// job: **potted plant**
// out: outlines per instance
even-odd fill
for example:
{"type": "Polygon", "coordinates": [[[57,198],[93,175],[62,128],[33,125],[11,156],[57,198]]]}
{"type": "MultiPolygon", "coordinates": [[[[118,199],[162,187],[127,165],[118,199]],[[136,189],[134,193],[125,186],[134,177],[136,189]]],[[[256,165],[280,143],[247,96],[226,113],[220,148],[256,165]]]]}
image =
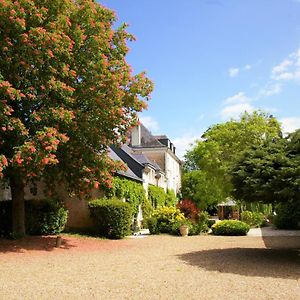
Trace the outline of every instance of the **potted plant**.
{"type": "Polygon", "coordinates": [[[182,225],[181,225],[179,229],[180,231],[181,236],[188,236],[189,230],[189,229],[188,225],[184,224],[182,225]]]}

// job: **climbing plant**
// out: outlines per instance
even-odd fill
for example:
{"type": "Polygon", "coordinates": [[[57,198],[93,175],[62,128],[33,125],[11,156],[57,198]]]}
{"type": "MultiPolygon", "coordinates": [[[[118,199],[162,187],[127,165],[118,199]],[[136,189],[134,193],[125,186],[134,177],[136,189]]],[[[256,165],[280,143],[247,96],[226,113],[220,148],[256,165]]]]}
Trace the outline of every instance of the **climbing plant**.
{"type": "Polygon", "coordinates": [[[151,185],[149,185],[148,190],[148,198],[154,208],[156,208],[161,206],[165,206],[167,198],[167,194],[165,192],[163,188],[151,185]]]}
{"type": "Polygon", "coordinates": [[[133,215],[136,215],[138,212],[138,206],[143,203],[146,199],[146,197],[144,189],[142,184],[134,181],[119,177],[114,177],[112,183],[112,188],[108,190],[107,189],[106,196],[110,198],[112,197],[116,197],[122,199],[124,199],[131,205],[132,209],[133,215]]]}

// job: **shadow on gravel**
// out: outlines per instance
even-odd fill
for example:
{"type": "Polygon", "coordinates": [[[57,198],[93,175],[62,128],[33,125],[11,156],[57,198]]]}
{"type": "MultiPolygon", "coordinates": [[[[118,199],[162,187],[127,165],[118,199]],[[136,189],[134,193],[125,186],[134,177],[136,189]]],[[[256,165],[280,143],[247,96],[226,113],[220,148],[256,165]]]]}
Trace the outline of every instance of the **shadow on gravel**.
{"type": "Polygon", "coordinates": [[[266,236],[262,235],[262,239],[264,243],[266,248],[273,249],[296,249],[300,250],[300,236],[266,236]]]}
{"type": "MultiPolygon", "coordinates": [[[[6,253],[11,252],[18,253],[22,253],[26,251],[52,251],[57,248],[55,247],[56,243],[56,236],[29,236],[18,240],[0,239],[0,253],[6,253]]],[[[63,239],[61,245],[59,249],[69,249],[75,247],[66,241],[68,240],[63,239]]]]}
{"type": "Polygon", "coordinates": [[[178,258],[191,265],[211,271],[217,271],[223,273],[229,273],[247,276],[272,277],[277,278],[300,279],[300,251],[296,249],[283,249],[237,248],[230,248],[228,249],[216,249],[187,253],[177,256],[178,258]]]}

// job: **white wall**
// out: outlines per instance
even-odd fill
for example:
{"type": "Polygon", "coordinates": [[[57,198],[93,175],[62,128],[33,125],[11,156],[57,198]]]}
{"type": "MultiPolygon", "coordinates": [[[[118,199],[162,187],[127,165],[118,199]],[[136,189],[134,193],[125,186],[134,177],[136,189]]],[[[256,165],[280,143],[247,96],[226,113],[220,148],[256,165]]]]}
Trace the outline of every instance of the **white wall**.
{"type": "Polygon", "coordinates": [[[181,187],[181,174],[180,165],[179,163],[170,153],[166,152],[165,155],[165,166],[167,181],[167,185],[168,189],[173,189],[174,192],[177,193],[181,187]]]}

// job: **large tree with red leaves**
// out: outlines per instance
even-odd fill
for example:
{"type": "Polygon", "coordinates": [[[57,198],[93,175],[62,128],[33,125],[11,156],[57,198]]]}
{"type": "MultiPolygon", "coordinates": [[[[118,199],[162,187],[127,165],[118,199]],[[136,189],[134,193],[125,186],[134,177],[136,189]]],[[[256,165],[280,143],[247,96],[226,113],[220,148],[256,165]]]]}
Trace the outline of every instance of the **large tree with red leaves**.
{"type": "Polygon", "coordinates": [[[116,18],[113,12],[92,0],[20,0],[16,1],[0,0],[0,177],[10,185],[12,193],[13,211],[13,231],[21,235],[25,233],[24,218],[24,187],[28,182],[43,179],[47,184],[49,190],[54,187],[56,182],[64,182],[69,189],[79,194],[98,187],[102,184],[110,184],[111,174],[118,166],[107,157],[107,145],[124,141],[125,134],[137,121],[136,112],[141,111],[152,89],[152,84],[143,73],[134,76],[125,58],[128,51],[127,40],[133,40],[132,36],[126,32],[126,25],[113,29],[116,18]]]}

